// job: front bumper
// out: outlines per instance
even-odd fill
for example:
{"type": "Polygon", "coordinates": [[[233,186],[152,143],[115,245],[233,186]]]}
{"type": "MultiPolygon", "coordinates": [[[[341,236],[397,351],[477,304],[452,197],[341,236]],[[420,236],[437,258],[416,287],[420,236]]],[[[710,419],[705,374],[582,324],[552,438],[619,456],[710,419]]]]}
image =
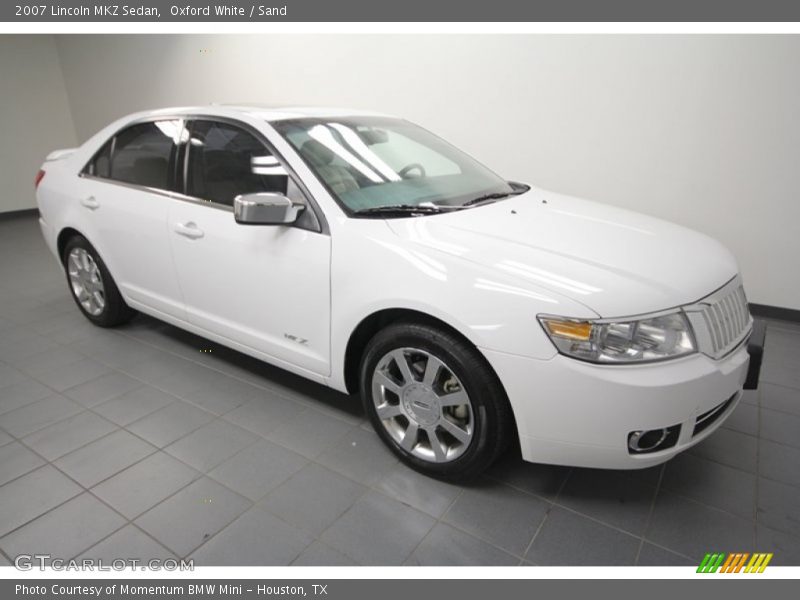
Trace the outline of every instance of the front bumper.
{"type": "Polygon", "coordinates": [[[645,468],[663,462],[694,445],[715,431],[735,409],[742,396],[745,382],[757,385],[763,336],[756,327],[749,346],[745,343],[719,361],[700,353],[682,359],[639,365],[595,365],[558,355],[548,360],[539,360],[482,349],[505,387],[516,419],[523,458],[531,462],[602,468],[627,469],[645,468]],[[679,426],[679,432],[673,447],[642,454],[631,453],[627,442],[632,432],[653,430],[679,426]],[[749,375],[750,351],[755,355],[749,375]]]}

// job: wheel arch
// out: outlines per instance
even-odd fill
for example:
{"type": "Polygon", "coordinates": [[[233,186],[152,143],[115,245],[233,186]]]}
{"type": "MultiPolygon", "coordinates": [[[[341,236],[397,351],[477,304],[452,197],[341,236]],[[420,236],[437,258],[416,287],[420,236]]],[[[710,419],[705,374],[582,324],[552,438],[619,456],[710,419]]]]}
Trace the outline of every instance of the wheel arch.
{"type": "MultiPolygon", "coordinates": [[[[465,335],[455,327],[440,318],[418,310],[406,308],[385,308],[374,312],[361,320],[350,335],[346,347],[344,361],[344,380],[347,392],[351,394],[357,393],[359,388],[358,373],[362,357],[369,341],[382,329],[394,323],[403,322],[410,322],[431,325],[444,330],[458,338],[483,355],[475,344],[465,335]]],[[[502,387],[502,384],[492,366],[484,355],[484,359],[502,387]]]]}
{"type": "Polygon", "coordinates": [[[79,231],[71,227],[65,227],[58,233],[56,246],[57,248],[59,261],[64,265],[64,251],[69,240],[76,236],[86,237],[79,231]]]}
{"type": "Polygon", "coordinates": [[[514,409],[504,385],[490,360],[479,347],[457,328],[442,319],[422,311],[405,308],[387,308],[374,312],[359,322],[348,340],[345,355],[345,387],[350,394],[359,392],[359,369],[367,346],[372,337],[384,328],[393,324],[406,323],[421,324],[434,327],[446,334],[445,339],[453,343],[455,338],[477,353],[470,362],[483,375],[479,381],[484,382],[487,396],[493,400],[493,410],[482,407],[480,411],[481,418],[489,418],[496,426],[482,431],[493,433],[475,436],[479,449],[484,448],[485,452],[474,454],[462,471],[451,473],[445,470],[430,470],[431,465],[422,468],[419,457],[403,457],[380,429],[374,413],[371,408],[369,387],[366,398],[362,398],[366,414],[380,436],[401,459],[412,467],[434,477],[446,480],[457,480],[463,477],[471,477],[485,468],[510,446],[518,446],[519,430],[514,409]],[[476,365],[474,358],[483,362],[485,369],[476,365]]]}

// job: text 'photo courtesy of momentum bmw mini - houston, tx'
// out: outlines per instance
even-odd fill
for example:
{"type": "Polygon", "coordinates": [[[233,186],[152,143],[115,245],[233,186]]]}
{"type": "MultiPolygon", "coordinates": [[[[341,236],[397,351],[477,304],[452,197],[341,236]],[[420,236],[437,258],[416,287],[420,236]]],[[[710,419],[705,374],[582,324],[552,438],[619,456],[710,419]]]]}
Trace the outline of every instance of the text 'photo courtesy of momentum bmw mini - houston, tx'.
{"type": "Polygon", "coordinates": [[[737,263],[729,251],[707,236],[655,218],[507,181],[435,135],[405,120],[367,112],[326,109],[268,109],[256,106],[212,106],[143,112],[115,121],[78,148],[52,152],[36,177],[41,228],[48,245],[63,266],[74,300],[87,318],[103,328],[121,324],[140,311],[343,392],[361,395],[366,413],[383,441],[408,465],[439,478],[465,478],[484,471],[515,439],[529,462],[634,470],[663,462],[712,434],[734,410],[744,390],[757,387],[765,329],[751,318],[737,263]]]}

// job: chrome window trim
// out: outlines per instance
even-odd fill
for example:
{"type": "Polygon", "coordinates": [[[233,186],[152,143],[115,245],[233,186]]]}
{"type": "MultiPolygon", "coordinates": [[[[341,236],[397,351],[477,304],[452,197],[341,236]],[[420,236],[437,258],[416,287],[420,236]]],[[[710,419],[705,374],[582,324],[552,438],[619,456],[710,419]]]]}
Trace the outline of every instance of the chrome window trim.
{"type": "Polygon", "coordinates": [[[188,189],[187,186],[188,176],[189,156],[191,145],[190,141],[191,139],[191,131],[188,120],[184,120],[184,129],[189,137],[189,138],[185,144],[183,152],[183,164],[179,166],[182,168],[181,178],[182,176],[181,185],[184,192],[188,189]]]}
{"type": "Polygon", "coordinates": [[[219,204],[199,198],[188,196],[182,193],[125,182],[107,178],[100,177],[86,173],[80,173],[79,177],[108,184],[146,192],[176,200],[184,201],[209,207],[233,213],[233,207],[219,204]]]}
{"type": "MultiPolygon", "coordinates": [[[[233,212],[233,206],[220,205],[212,201],[192,196],[176,191],[164,190],[116,180],[109,178],[98,177],[86,172],[88,167],[93,161],[96,155],[108,141],[112,141],[111,157],[113,157],[117,137],[119,133],[132,126],[151,122],[175,120],[182,120],[184,129],[189,121],[206,120],[224,123],[241,128],[252,135],[267,148],[270,153],[276,157],[305,198],[308,206],[315,214],[319,229],[303,229],[312,232],[330,236],[330,229],[324,213],[302,180],[291,166],[261,131],[250,125],[237,119],[225,116],[202,113],[195,114],[173,114],[151,115],[131,120],[121,127],[107,140],[103,142],[79,172],[79,177],[84,177],[99,181],[150,192],[177,200],[181,200],[212,207],[218,209],[233,212]]],[[[182,189],[186,189],[185,172],[182,189]]]]}

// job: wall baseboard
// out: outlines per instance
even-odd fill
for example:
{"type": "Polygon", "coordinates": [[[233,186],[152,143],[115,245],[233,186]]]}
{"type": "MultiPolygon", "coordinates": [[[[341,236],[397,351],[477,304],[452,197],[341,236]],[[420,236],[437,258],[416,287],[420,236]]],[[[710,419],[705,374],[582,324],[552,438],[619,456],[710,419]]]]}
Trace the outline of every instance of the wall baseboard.
{"type": "Polygon", "coordinates": [[[0,212],[0,221],[4,221],[18,218],[27,217],[38,217],[39,212],[37,208],[32,208],[28,209],[24,209],[8,211],[4,212],[0,212]]]}
{"type": "Polygon", "coordinates": [[[754,316],[800,323],[800,310],[786,308],[767,305],[750,303],[749,306],[751,312],[754,316]]]}

